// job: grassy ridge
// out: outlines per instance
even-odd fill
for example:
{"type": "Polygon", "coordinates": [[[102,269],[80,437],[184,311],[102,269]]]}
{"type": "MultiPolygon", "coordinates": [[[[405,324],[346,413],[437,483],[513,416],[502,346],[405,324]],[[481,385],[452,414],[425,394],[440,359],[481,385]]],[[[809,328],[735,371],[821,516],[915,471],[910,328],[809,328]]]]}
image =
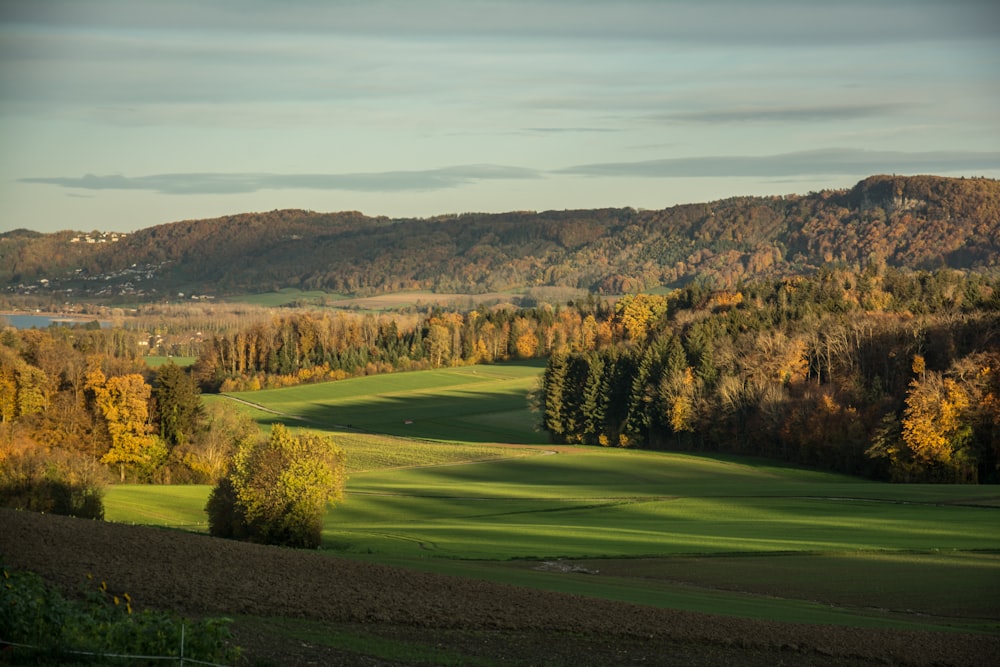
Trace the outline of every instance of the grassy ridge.
{"type": "Polygon", "coordinates": [[[544,363],[530,363],[475,366],[371,376],[344,381],[253,392],[233,393],[233,397],[257,404],[276,412],[299,417],[307,423],[321,428],[341,430],[346,426],[399,436],[457,442],[488,442],[544,444],[548,439],[536,426],[539,420],[528,408],[526,393],[535,387],[544,368],[544,363]]]}
{"type": "MultiPolygon", "coordinates": [[[[331,432],[347,453],[351,472],[346,499],[327,516],[323,547],[347,557],[659,606],[794,621],[967,629],[1000,633],[1000,489],[993,487],[885,484],[745,459],[568,446],[547,457],[548,448],[493,446],[496,424],[538,439],[523,398],[540,368],[511,365],[402,374],[242,395],[260,405],[307,418],[288,422],[319,429],[350,413],[352,421],[405,433],[425,419],[438,429],[436,443],[345,430],[331,432]],[[541,561],[563,558],[593,574],[538,570],[541,561]],[[410,425],[401,423],[393,406],[427,406],[410,425]],[[450,414],[447,400],[458,402],[450,414]]],[[[112,520],[205,529],[203,507],[208,487],[119,487],[109,490],[106,515],[112,520]]],[[[283,417],[255,411],[262,423],[283,417]]]]}

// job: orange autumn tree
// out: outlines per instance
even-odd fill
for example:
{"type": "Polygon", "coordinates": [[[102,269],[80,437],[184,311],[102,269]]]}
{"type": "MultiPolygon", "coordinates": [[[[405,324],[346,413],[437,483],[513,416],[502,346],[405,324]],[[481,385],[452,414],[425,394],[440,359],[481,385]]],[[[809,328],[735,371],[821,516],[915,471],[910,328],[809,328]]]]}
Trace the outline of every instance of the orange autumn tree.
{"type": "Polygon", "coordinates": [[[151,388],[140,374],[132,374],[107,378],[99,368],[88,373],[86,388],[93,392],[95,403],[104,420],[111,438],[111,447],[100,461],[109,464],[118,464],[121,482],[125,482],[125,470],[127,465],[135,465],[150,471],[165,459],[167,452],[161,441],[151,433],[152,428],[149,422],[149,402],[151,395],[151,388]]]}

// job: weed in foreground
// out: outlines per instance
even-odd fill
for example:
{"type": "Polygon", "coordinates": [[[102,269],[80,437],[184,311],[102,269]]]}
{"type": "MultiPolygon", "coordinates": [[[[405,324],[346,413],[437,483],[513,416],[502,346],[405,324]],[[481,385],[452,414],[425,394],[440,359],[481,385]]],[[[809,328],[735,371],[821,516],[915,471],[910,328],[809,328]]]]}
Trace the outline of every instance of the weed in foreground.
{"type": "Polygon", "coordinates": [[[114,593],[103,580],[98,586],[90,574],[78,598],[67,598],[36,574],[28,571],[14,571],[4,568],[0,599],[0,645],[7,645],[17,664],[36,664],[105,662],[113,656],[141,656],[180,657],[182,649],[184,657],[214,663],[233,663],[239,656],[239,649],[230,644],[229,619],[186,620],[169,612],[148,609],[137,611],[130,593],[114,593]]]}

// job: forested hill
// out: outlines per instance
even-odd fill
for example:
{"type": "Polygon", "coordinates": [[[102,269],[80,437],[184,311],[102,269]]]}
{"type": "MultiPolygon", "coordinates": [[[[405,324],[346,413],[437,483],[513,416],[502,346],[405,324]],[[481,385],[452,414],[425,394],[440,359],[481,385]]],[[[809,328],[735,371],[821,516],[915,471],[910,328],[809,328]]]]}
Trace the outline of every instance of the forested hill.
{"type": "Polygon", "coordinates": [[[801,273],[831,262],[865,265],[871,262],[916,269],[951,268],[989,270],[1000,269],[1000,181],[982,178],[871,176],[848,190],[768,197],[742,197],[657,210],[614,209],[450,215],[424,219],[371,218],[356,212],[326,213],[285,210],[165,224],[118,237],[97,233],[63,232],[45,235],[21,230],[0,234],[0,282],[9,285],[33,285],[45,278],[48,289],[73,287],[80,294],[124,288],[150,296],[181,290],[226,293],[296,287],[360,294],[421,288],[447,292],[478,293],[541,285],[567,286],[602,293],[617,293],[685,283],[702,276],[722,288],[739,280],[801,273]]]}

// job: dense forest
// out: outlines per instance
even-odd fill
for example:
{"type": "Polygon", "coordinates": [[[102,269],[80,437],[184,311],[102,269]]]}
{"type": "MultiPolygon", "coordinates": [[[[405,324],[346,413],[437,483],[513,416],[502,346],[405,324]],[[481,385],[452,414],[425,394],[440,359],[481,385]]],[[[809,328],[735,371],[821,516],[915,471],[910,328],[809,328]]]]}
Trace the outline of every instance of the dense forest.
{"type": "Polygon", "coordinates": [[[615,294],[686,285],[697,278],[726,289],[741,281],[777,278],[811,271],[830,262],[861,266],[872,263],[926,270],[950,268],[996,271],[1000,254],[1000,181],[980,178],[872,176],[848,190],[770,197],[742,197],[657,210],[616,209],[447,215],[426,219],[371,218],[356,212],[331,213],[285,210],[165,224],[126,235],[68,232],[44,235],[21,230],[0,234],[0,284],[11,290],[30,290],[61,297],[65,294],[156,299],[175,296],[177,291],[217,294],[266,291],[289,286],[358,295],[414,289],[475,294],[545,285],[571,287],[598,294],[615,294]]]}
{"type": "Polygon", "coordinates": [[[1000,482],[1000,285],[952,271],[910,274],[871,265],[861,273],[825,269],[813,277],[757,282],[733,291],[707,292],[688,287],[665,297],[638,295],[618,301],[614,321],[623,334],[613,345],[578,351],[553,350],[538,399],[544,425],[554,442],[693,450],[756,455],[864,476],[912,482],[1000,482]]]}
{"type": "Polygon", "coordinates": [[[561,307],[516,308],[510,305],[478,308],[470,311],[446,310],[436,307],[420,314],[366,314],[320,311],[305,311],[277,315],[241,329],[215,334],[205,340],[193,373],[205,390],[213,391],[253,390],[390,372],[544,357],[556,350],[581,350],[612,344],[615,334],[611,305],[592,297],[561,307]]]}

